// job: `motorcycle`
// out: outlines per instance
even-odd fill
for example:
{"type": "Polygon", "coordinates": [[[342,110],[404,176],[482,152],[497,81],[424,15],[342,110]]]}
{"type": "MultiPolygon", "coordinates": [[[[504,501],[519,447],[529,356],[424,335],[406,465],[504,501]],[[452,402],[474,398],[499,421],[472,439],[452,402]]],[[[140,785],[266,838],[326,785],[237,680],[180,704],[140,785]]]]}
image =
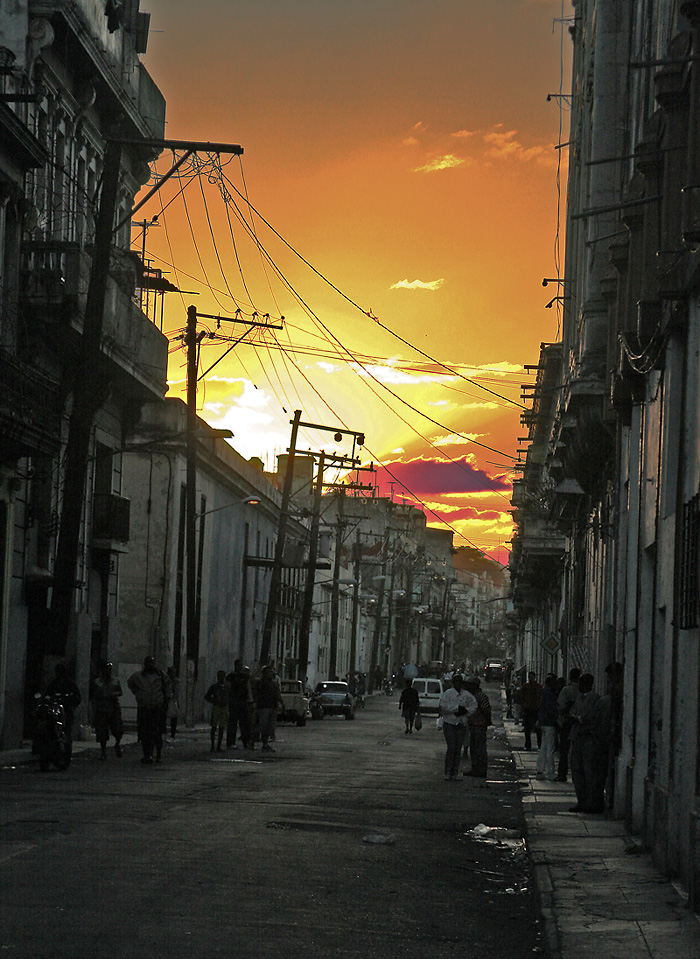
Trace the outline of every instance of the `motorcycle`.
{"type": "Polygon", "coordinates": [[[323,707],[320,700],[320,694],[316,693],[312,693],[309,698],[309,710],[311,719],[316,720],[323,719],[324,713],[323,707]]]}
{"type": "Polygon", "coordinates": [[[385,695],[389,696],[393,696],[394,692],[394,685],[392,681],[388,679],[384,679],[382,684],[382,688],[385,695]]]}
{"type": "Polygon", "coordinates": [[[47,695],[37,694],[35,699],[32,753],[38,755],[41,770],[46,771],[51,763],[60,771],[67,769],[70,764],[72,755],[72,742],[66,726],[65,710],[59,695],[47,695]]]}

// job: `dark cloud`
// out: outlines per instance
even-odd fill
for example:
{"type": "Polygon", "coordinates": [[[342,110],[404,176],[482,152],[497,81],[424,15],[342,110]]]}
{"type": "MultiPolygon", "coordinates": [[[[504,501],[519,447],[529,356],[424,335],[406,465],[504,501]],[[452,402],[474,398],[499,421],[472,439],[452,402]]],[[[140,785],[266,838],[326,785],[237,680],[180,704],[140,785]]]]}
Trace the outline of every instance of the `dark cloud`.
{"type": "MultiPolygon", "coordinates": [[[[386,464],[387,469],[414,494],[422,499],[449,495],[496,491],[505,493],[510,492],[510,484],[501,476],[493,477],[464,459],[449,461],[425,458],[420,458],[408,462],[394,461],[386,464]]],[[[393,481],[392,477],[383,467],[378,467],[377,474],[381,490],[385,494],[388,483],[393,481]]]]}

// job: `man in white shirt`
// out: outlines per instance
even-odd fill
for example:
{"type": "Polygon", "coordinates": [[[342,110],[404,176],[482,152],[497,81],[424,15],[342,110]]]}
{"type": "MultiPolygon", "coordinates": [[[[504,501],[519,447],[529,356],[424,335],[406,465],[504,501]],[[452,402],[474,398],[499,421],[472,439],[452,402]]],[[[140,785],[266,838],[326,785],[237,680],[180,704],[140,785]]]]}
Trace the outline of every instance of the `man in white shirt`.
{"type": "Polygon", "coordinates": [[[468,719],[477,709],[477,702],[474,696],[463,688],[463,678],[459,673],[455,672],[452,677],[452,686],[443,693],[440,699],[440,714],[443,720],[443,732],[447,746],[444,767],[444,779],[455,781],[462,779],[459,773],[460,758],[468,726],[468,719]]]}

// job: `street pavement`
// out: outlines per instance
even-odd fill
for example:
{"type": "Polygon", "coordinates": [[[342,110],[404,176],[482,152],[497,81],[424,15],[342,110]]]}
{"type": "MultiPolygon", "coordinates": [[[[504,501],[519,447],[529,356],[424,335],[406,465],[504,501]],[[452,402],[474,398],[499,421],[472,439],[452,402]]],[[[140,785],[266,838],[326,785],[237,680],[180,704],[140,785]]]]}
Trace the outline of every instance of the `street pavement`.
{"type": "Polygon", "coordinates": [[[478,951],[480,959],[527,959],[543,951],[524,841],[518,775],[504,739],[494,742],[491,781],[443,781],[444,739],[428,716],[420,733],[405,735],[396,697],[377,696],[350,723],[341,717],[278,727],[274,754],[234,750],[211,754],[207,728],[189,730],[178,744],[167,748],[160,764],[141,766],[137,745],[128,745],[121,760],[112,751],[103,763],[97,749],[76,743],[77,754],[68,771],[40,773],[34,764],[4,761],[0,774],[2,888],[0,895],[1,952],[15,959],[81,959],[103,955],[115,959],[212,959],[221,955],[238,959],[426,959],[441,959],[478,951]]]}
{"type": "Polygon", "coordinates": [[[27,749],[0,754],[0,951],[16,959],[75,959],[104,954],[113,959],[169,959],[228,956],[244,959],[337,957],[347,959],[442,957],[478,954],[480,959],[522,959],[544,953],[556,959],[699,959],[700,926],[675,886],[663,879],[638,844],[626,837],[621,824],[603,817],[567,813],[574,801],[573,786],[535,779],[536,751],[525,752],[519,726],[503,718],[498,686],[485,686],[495,708],[488,780],[443,781],[444,740],[428,716],[420,733],[404,735],[396,698],[372,696],[354,723],[337,718],[278,728],[275,754],[237,750],[211,754],[206,726],[184,731],[175,746],[166,746],[162,764],[144,767],[133,735],[126,736],[124,758],[100,762],[97,744],[76,742],[74,761],[67,772],[39,772],[27,749]]]}

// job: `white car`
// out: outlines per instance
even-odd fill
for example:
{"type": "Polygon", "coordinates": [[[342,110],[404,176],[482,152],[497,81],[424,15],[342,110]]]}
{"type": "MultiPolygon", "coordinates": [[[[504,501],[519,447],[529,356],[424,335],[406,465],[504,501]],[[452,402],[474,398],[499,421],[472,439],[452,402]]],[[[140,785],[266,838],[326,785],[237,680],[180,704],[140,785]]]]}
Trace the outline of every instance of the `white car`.
{"type": "Polygon", "coordinates": [[[417,690],[419,697],[419,704],[421,712],[427,713],[432,712],[437,713],[438,711],[440,698],[443,691],[443,685],[440,679],[429,677],[418,677],[412,680],[412,687],[417,690]]]}

